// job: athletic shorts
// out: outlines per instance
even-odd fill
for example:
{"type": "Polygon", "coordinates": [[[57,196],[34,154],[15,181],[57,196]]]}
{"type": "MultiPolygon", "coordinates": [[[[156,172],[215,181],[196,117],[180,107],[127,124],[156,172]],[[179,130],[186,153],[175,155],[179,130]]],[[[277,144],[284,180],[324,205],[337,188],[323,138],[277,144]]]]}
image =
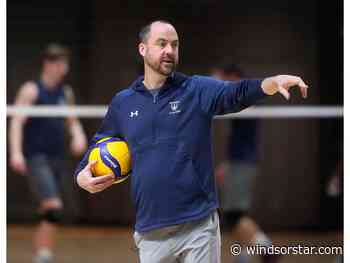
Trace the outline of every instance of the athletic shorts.
{"type": "Polygon", "coordinates": [[[228,164],[224,174],[224,183],[220,189],[220,197],[221,207],[224,213],[231,211],[248,211],[250,208],[252,200],[254,182],[255,182],[258,171],[257,170],[257,166],[253,163],[237,161],[233,161],[228,164]]]}
{"type": "Polygon", "coordinates": [[[66,175],[65,163],[62,159],[54,158],[50,158],[47,156],[42,154],[40,155],[35,155],[27,159],[27,163],[29,171],[28,180],[29,178],[30,187],[34,195],[39,202],[46,200],[50,198],[60,198],[61,182],[62,177],[66,175]]]}
{"type": "Polygon", "coordinates": [[[221,254],[221,242],[219,220],[217,211],[215,211],[203,219],[195,221],[154,230],[144,233],[135,232],[134,237],[135,243],[139,253],[139,258],[141,263],[219,263],[221,254]]]}

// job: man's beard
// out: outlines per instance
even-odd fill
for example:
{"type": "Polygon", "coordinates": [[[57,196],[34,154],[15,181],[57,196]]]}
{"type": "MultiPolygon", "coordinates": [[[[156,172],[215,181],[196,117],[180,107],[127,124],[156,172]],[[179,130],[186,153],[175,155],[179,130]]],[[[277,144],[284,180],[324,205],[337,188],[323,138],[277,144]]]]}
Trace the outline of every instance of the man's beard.
{"type": "Polygon", "coordinates": [[[175,71],[177,64],[175,61],[174,59],[173,62],[173,63],[166,66],[164,62],[160,61],[160,62],[153,63],[151,62],[146,58],[145,57],[145,62],[151,69],[160,74],[164,76],[169,76],[175,71]]]}

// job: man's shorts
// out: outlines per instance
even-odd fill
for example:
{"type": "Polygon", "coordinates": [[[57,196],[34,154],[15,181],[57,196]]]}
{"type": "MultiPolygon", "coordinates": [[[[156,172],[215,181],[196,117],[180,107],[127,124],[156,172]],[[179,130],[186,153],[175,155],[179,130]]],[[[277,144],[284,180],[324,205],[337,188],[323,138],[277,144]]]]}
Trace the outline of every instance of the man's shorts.
{"type": "Polygon", "coordinates": [[[221,254],[221,242],[219,222],[218,213],[215,211],[203,219],[178,225],[158,229],[145,233],[134,232],[134,237],[135,243],[139,251],[140,263],[219,263],[221,254]]]}
{"type": "Polygon", "coordinates": [[[220,190],[220,199],[221,205],[223,212],[236,211],[248,211],[250,208],[252,200],[253,188],[256,177],[258,172],[256,164],[247,162],[237,161],[232,161],[227,164],[224,175],[224,183],[220,190]]]}
{"type": "Polygon", "coordinates": [[[30,187],[33,193],[39,202],[46,200],[50,198],[60,198],[60,193],[61,177],[65,175],[65,170],[64,161],[60,159],[56,158],[50,158],[45,155],[35,155],[27,159],[27,164],[29,169],[29,173],[28,178],[30,183],[30,187]]]}

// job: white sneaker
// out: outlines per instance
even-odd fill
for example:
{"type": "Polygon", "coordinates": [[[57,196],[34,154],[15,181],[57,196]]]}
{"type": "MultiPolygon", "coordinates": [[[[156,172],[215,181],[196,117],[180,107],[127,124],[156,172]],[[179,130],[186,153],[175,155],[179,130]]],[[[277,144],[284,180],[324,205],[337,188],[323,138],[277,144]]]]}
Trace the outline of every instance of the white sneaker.
{"type": "Polygon", "coordinates": [[[53,261],[53,255],[51,251],[47,249],[42,249],[40,250],[39,250],[34,258],[33,263],[52,263],[53,261]]]}

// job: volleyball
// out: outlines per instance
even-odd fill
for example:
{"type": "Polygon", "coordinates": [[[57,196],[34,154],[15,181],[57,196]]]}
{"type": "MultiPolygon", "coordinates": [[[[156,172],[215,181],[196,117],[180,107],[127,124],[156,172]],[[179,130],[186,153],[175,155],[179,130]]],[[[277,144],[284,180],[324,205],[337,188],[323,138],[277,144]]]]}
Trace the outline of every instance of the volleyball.
{"type": "Polygon", "coordinates": [[[96,161],[96,163],[90,168],[94,176],[101,176],[109,174],[114,174],[116,178],[114,184],[120,183],[126,180],[129,176],[131,172],[131,158],[128,146],[125,141],[119,140],[121,139],[111,137],[107,137],[100,140],[96,143],[94,147],[91,151],[89,155],[89,161],[96,161]]]}

